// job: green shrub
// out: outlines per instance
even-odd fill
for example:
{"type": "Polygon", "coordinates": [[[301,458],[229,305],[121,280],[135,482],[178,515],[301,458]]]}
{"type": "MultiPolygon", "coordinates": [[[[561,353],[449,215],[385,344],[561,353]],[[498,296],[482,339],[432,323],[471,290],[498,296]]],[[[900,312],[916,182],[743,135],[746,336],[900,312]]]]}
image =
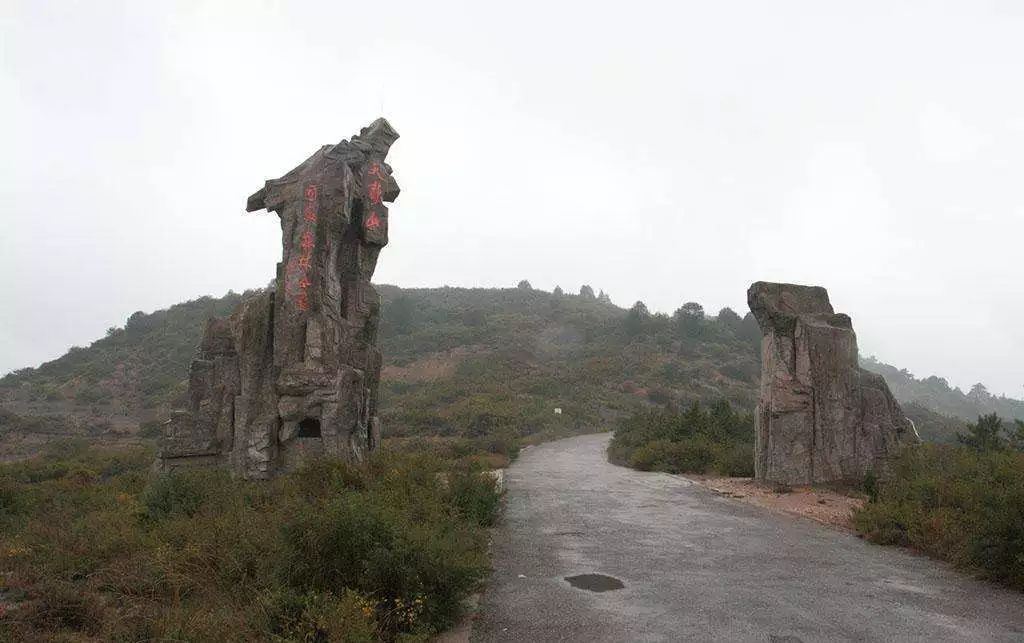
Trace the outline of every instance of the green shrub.
{"type": "Polygon", "coordinates": [[[20,492],[19,485],[10,480],[0,479],[0,519],[22,513],[26,508],[26,500],[25,495],[20,492]]]}
{"type": "Polygon", "coordinates": [[[476,589],[488,568],[486,524],[493,522],[498,500],[491,481],[470,463],[415,452],[375,455],[366,467],[323,458],[268,483],[233,479],[224,472],[195,470],[153,477],[146,469],[153,455],[147,450],[104,452],[75,449],[66,461],[55,458],[0,466],[0,555],[6,600],[21,596],[17,619],[0,619],[0,640],[244,640],[331,641],[424,640],[454,622],[466,596],[476,589]]]}
{"type": "Polygon", "coordinates": [[[986,577],[1019,589],[1024,589],[1024,454],[1006,450],[980,451],[973,448],[948,445],[925,444],[905,451],[894,465],[891,476],[879,485],[876,500],[867,504],[854,515],[854,523],[859,532],[871,541],[883,544],[907,545],[966,568],[977,570],[986,577]]]}
{"type": "Polygon", "coordinates": [[[862,486],[864,492],[868,497],[869,501],[877,503],[879,491],[879,480],[877,475],[873,470],[869,470],[865,476],[862,486]]]}
{"type": "Polygon", "coordinates": [[[298,493],[307,498],[322,497],[339,493],[349,490],[361,490],[366,488],[367,482],[367,472],[365,468],[358,467],[347,462],[329,458],[319,458],[310,461],[289,476],[290,481],[296,485],[298,493]]]}
{"type": "Polygon", "coordinates": [[[753,476],[753,420],[751,415],[734,412],[727,402],[718,402],[705,411],[697,403],[682,412],[672,409],[635,414],[621,421],[608,448],[608,457],[611,462],[646,471],[662,471],[670,473],[712,473],[729,476],[753,476]]]}
{"type": "Polygon", "coordinates": [[[26,621],[36,628],[43,630],[71,630],[94,636],[101,632],[104,614],[100,597],[79,592],[74,583],[53,579],[45,579],[28,594],[25,613],[19,610],[18,617],[26,621]]]}
{"type": "Polygon", "coordinates": [[[656,440],[640,446],[633,450],[628,455],[627,461],[630,467],[643,471],[650,471],[659,470],[664,462],[666,454],[673,443],[667,440],[656,440]]]}
{"type": "Polygon", "coordinates": [[[744,442],[724,446],[716,458],[715,465],[715,472],[721,475],[732,477],[754,477],[754,453],[752,444],[744,442]]]}
{"type": "Polygon", "coordinates": [[[302,610],[297,620],[287,631],[287,638],[294,641],[313,643],[371,643],[378,640],[374,617],[374,601],[347,589],[340,597],[332,594],[311,592],[305,596],[302,602],[302,610]]]}
{"type": "Polygon", "coordinates": [[[339,592],[350,589],[375,597],[379,602],[377,616],[396,630],[415,630],[416,622],[410,623],[406,615],[396,621],[394,612],[410,605],[423,605],[420,616],[429,623],[446,625],[454,621],[462,599],[481,579],[487,567],[472,539],[461,538],[458,521],[434,514],[431,520],[414,520],[411,512],[383,504],[371,494],[344,494],[328,501],[316,511],[297,511],[283,527],[284,549],[280,567],[282,578],[289,586],[321,592],[339,592]]]}
{"type": "Polygon", "coordinates": [[[171,473],[154,477],[147,486],[142,495],[142,502],[146,510],[146,514],[149,518],[158,519],[177,513],[191,517],[198,511],[206,496],[206,490],[204,484],[204,476],[197,472],[188,471],[171,473]]]}
{"type": "Polygon", "coordinates": [[[162,437],[163,433],[163,422],[159,420],[148,420],[140,423],[138,433],[139,437],[150,439],[156,439],[162,437]]]}
{"type": "Polygon", "coordinates": [[[715,461],[717,454],[713,444],[704,437],[696,437],[679,441],[673,444],[668,455],[668,470],[673,473],[691,472],[696,473],[707,473],[715,461]]]}
{"type": "Polygon", "coordinates": [[[496,487],[496,480],[486,472],[476,471],[457,471],[450,475],[448,481],[448,490],[450,501],[461,517],[475,524],[483,526],[492,526],[497,518],[500,505],[500,496],[496,487]]]}

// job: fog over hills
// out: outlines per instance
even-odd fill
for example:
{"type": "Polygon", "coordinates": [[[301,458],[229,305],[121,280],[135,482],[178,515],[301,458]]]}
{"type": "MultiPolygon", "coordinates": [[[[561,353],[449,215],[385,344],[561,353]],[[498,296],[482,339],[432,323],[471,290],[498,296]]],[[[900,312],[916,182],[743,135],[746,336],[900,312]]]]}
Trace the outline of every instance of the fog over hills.
{"type": "Polygon", "coordinates": [[[429,4],[399,0],[389,5],[386,21],[373,3],[2,3],[5,35],[0,63],[3,235],[0,239],[0,315],[0,373],[57,357],[71,344],[87,343],[134,311],[268,281],[281,254],[276,216],[242,215],[246,197],[318,145],[336,142],[376,116],[385,115],[401,134],[391,158],[403,192],[376,279],[408,286],[501,286],[526,278],[544,290],[598,282],[623,307],[641,299],[653,310],[670,314],[687,298],[740,311],[747,286],[757,279],[827,286],[837,310],[853,315],[863,349],[920,375],[940,374],[964,390],[982,380],[993,393],[1020,397],[1024,342],[1024,268],[1017,257],[1024,221],[1019,169],[1024,163],[1024,85],[1015,82],[1024,53],[1024,16],[1016,3],[831,3],[783,2],[594,4],[519,2],[499,9],[445,0],[429,4]]]}

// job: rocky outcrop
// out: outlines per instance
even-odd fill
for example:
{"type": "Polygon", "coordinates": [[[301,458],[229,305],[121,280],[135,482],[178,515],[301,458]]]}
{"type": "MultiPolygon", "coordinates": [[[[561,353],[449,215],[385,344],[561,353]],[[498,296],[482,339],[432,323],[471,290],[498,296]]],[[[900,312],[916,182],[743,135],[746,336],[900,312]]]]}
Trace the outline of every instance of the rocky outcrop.
{"type": "Polygon", "coordinates": [[[394,201],[400,191],[384,158],[399,134],[383,119],[379,119],[350,140],[323,147],[282,178],[270,180],[248,200],[247,211],[266,209],[277,213],[281,220],[283,251],[274,289],[243,303],[230,319],[209,321],[198,353],[189,370],[189,409],[175,413],[167,424],[159,464],[162,469],[196,465],[223,465],[248,478],[266,478],[296,465],[311,455],[328,454],[359,462],[380,440],[377,400],[382,357],[377,346],[380,298],[370,282],[380,251],[388,239],[388,202],[394,201]]]}
{"type": "Polygon", "coordinates": [[[917,441],[916,433],[881,377],[859,368],[857,342],[849,315],[834,313],[825,288],[788,284],[757,282],[748,289],[748,304],[762,331],[762,371],[758,407],[755,422],[755,477],[760,481],[791,484],[862,480],[869,471],[881,472],[902,444],[917,441]]]}

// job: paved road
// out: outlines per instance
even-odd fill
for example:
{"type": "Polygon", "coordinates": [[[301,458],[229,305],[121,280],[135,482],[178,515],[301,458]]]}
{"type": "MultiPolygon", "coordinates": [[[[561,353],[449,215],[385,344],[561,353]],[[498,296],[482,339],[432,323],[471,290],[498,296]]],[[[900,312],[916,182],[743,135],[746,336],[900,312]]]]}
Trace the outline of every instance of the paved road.
{"type": "Polygon", "coordinates": [[[714,494],[679,477],[634,471],[606,463],[605,450],[609,434],[567,439],[528,449],[507,472],[508,498],[505,517],[494,538],[494,572],[482,598],[472,641],[547,641],[751,641],[795,643],[799,641],[1024,641],[1024,596],[964,576],[940,563],[896,549],[879,547],[800,518],[782,516],[714,494]],[[598,593],[572,587],[563,577],[591,573],[605,574],[622,581],[624,588],[598,593]]]}

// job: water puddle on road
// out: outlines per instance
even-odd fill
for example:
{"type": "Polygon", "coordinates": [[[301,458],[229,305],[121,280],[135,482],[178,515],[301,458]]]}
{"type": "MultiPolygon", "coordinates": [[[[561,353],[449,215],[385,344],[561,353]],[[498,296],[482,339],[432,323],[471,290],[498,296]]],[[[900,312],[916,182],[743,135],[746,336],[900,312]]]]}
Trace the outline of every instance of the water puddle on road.
{"type": "Polygon", "coordinates": [[[624,584],[619,579],[609,576],[601,574],[591,573],[564,577],[564,579],[574,587],[594,592],[605,592],[624,588],[624,584]]]}

